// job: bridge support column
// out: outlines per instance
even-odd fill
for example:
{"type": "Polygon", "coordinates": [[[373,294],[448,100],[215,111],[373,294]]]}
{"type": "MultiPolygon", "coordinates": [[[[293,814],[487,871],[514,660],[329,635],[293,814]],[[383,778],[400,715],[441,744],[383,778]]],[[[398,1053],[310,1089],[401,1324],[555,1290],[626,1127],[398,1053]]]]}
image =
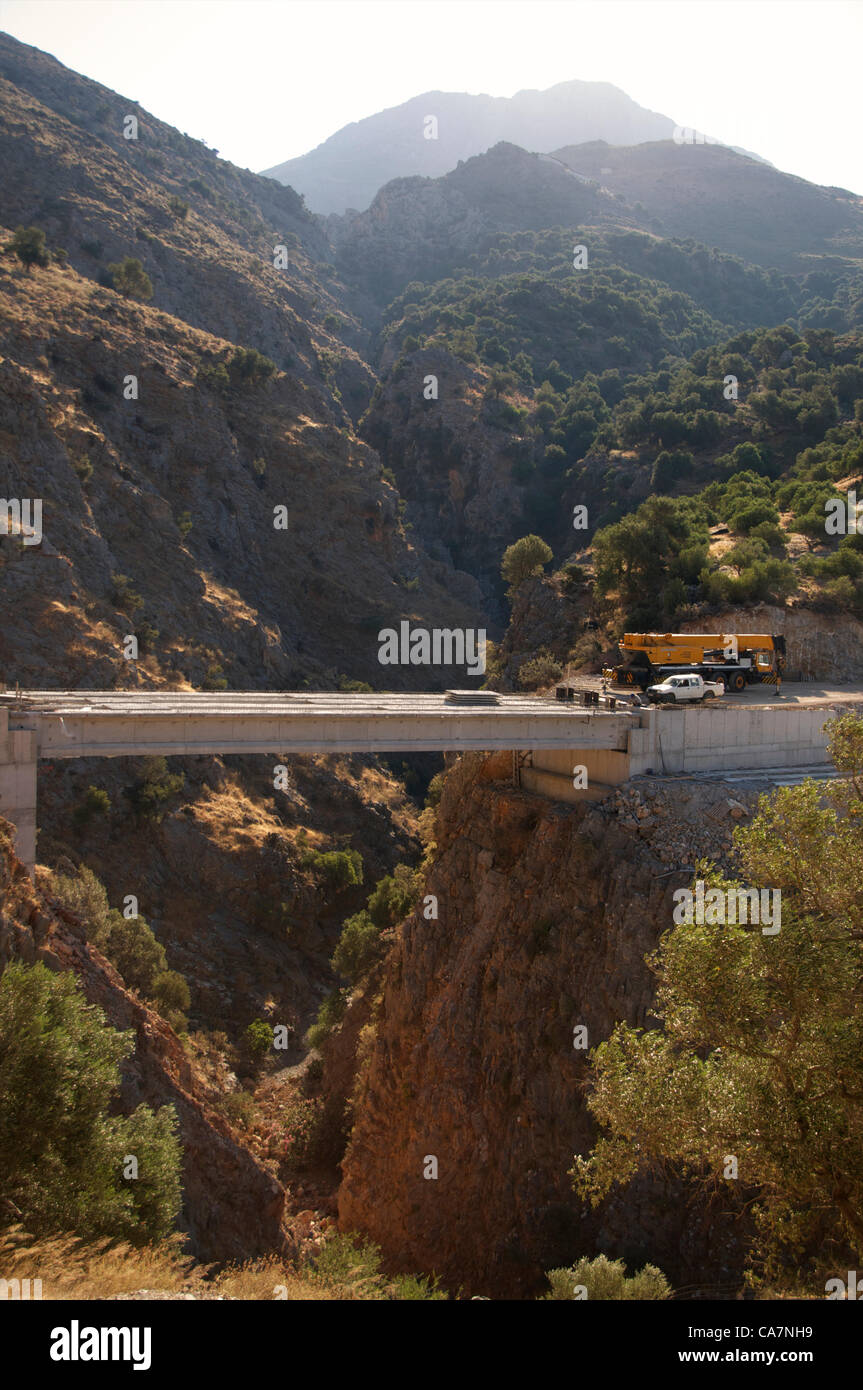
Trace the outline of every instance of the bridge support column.
{"type": "Polygon", "coordinates": [[[0,713],[0,815],[15,825],[15,852],[32,876],[36,860],[37,749],[37,737],[35,731],[8,731],[8,712],[3,709],[0,713]]]}

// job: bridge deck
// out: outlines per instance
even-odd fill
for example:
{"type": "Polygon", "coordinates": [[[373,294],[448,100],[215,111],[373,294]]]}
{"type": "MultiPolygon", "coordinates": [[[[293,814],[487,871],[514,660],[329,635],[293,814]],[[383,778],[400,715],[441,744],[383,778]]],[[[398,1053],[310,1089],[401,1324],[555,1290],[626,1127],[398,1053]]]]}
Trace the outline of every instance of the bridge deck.
{"type": "Polygon", "coordinates": [[[8,729],[34,731],[40,757],[125,756],[152,753],[184,755],[227,753],[486,750],[589,747],[623,749],[635,716],[579,708],[551,699],[528,695],[498,696],[495,705],[449,703],[444,694],[380,693],[368,694],[322,693],[31,690],[0,695],[0,712],[8,716],[8,729]]]}

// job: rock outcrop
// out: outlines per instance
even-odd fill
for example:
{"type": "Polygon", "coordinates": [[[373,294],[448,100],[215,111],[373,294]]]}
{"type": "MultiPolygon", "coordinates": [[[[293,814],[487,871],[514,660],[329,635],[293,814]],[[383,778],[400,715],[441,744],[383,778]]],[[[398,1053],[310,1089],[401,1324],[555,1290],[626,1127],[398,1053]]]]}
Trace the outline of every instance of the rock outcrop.
{"type": "Polygon", "coordinates": [[[376,1035],[361,1075],[353,1134],[343,1166],[338,1215],[344,1228],[359,1228],[379,1242],[395,1267],[421,1266],[471,1293],[516,1297],[542,1288],[542,1271],[601,1250],[635,1264],[659,1263],[674,1284],[733,1288],[740,1283],[739,1219],[729,1198],[707,1208],[676,1178],[640,1179],[594,1213],[583,1208],[567,1175],[574,1154],[590,1149],[595,1131],[585,1104],[586,1054],[573,1048],[573,1029],[585,1024],[590,1047],[607,1038],[618,1020],[650,1028],[654,983],[644,959],[671,923],[673,889],[688,884],[696,857],[706,853],[726,865],[732,829],[752,802],[717,783],[673,795],[656,784],[599,804],[568,808],[513,791],[505,785],[505,760],[468,755],[448,777],[437,823],[438,851],[423,891],[438,896],[439,920],[409,917],[388,960],[376,1035]],[[437,1159],[437,1179],[424,1176],[430,1155],[437,1159]]]}
{"type": "MultiPolygon", "coordinates": [[[[707,630],[718,632],[735,632],[780,633],[786,636],[786,680],[847,683],[863,681],[863,623],[848,613],[819,612],[799,605],[781,607],[763,604],[744,610],[726,610],[710,618],[707,630]]],[[[697,620],[681,623],[682,631],[704,630],[697,620]]]]}

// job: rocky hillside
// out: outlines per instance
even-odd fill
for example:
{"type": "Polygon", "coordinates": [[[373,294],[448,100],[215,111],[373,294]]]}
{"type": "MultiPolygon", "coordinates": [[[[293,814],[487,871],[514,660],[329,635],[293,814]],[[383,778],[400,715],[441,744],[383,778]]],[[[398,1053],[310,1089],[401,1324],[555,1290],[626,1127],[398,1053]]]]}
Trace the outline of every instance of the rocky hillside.
{"type": "Polygon", "coordinates": [[[0,260],[0,297],[6,322],[0,415],[9,496],[42,497],[44,543],[28,548],[4,540],[0,581],[12,618],[0,635],[0,663],[8,678],[32,685],[111,685],[132,679],[122,652],[125,633],[138,633],[142,651],[136,679],[181,688],[225,679],[235,689],[334,682],[339,674],[379,682],[377,631],[404,617],[469,625],[479,618],[476,586],[430,560],[404,528],[395,491],[381,476],[380,461],[353,433],[322,388],[290,371],[222,380],[207,371],[238,349],[150,305],[136,304],[67,268],[52,266],[30,273],[0,260]],[[137,399],[125,399],[128,373],[137,378],[137,399]],[[36,629],[42,637],[34,646],[26,635],[36,629]],[[276,528],[278,507],[286,523],[276,528]]]}
{"type": "Polygon", "coordinates": [[[418,852],[417,809],[389,768],[374,759],[357,757],[288,757],[289,790],[273,790],[275,758],[171,759],[170,771],[182,784],[163,804],[159,818],[141,815],[134,801],[147,776],[147,760],[73,760],[40,765],[38,860],[65,870],[85,862],[105,885],[111,905],[120,908],[130,893],[167,953],[169,966],[184,975],[191,993],[189,1028],[223,1035],[234,1045],[254,1018],[291,1028],[290,1062],[302,1056],[301,1038],[334,981],[329,961],[345,916],[359,908],[376,880],[418,852]],[[361,857],[362,882],[356,885],[331,881],[314,855],[351,848],[361,857]],[[109,798],[108,810],[85,821],[76,814],[94,785],[109,798]]]}

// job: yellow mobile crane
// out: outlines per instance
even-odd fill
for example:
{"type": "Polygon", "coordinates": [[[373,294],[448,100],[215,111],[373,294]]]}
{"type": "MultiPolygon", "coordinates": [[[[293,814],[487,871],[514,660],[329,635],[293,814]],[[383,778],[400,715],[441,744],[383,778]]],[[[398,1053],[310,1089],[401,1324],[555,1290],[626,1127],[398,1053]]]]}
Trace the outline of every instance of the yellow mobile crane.
{"type": "Polygon", "coordinates": [[[701,675],[705,680],[722,681],[728,691],[741,691],[749,684],[779,682],[785,668],[785,636],[764,634],[626,633],[620,645],[620,663],[603,671],[603,676],[619,688],[645,688],[681,671],[701,675]]]}

